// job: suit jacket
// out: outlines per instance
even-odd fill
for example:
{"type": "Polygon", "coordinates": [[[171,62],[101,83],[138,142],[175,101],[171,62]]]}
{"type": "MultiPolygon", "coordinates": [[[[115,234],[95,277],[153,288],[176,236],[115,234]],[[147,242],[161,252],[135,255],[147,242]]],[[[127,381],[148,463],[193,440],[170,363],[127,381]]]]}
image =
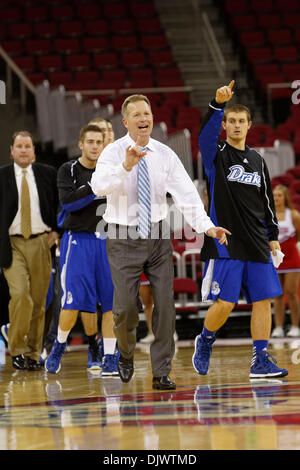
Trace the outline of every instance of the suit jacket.
{"type": "MultiPolygon", "coordinates": [[[[18,208],[18,193],[14,170],[14,163],[0,167],[0,267],[7,268],[11,265],[12,259],[12,252],[9,234],[9,229],[16,215],[18,208]]],[[[56,169],[48,165],[33,162],[32,167],[35,178],[40,204],[40,210],[42,219],[52,230],[60,232],[57,226],[58,196],[56,177],[56,169]]]]}

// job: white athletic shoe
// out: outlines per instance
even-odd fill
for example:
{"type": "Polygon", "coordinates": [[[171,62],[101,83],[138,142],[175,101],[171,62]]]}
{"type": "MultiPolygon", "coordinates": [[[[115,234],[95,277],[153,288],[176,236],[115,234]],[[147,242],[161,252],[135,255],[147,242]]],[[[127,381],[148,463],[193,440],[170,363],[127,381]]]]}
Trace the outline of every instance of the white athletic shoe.
{"type": "Polygon", "coordinates": [[[282,327],[276,327],[272,332],[271,337],[276,338],[280,338],[284,337],[284,331],[282,327]]]}
{"type": "Polygon", "coordinates": [[[145,344],[151,344],[154,340],[154,335],[149,333],[148,333],[146,337],[142,338],[140,341],[140,343],[145,344]]]}
{"type": "Polygon", "coordinates": [[[288,332],[287,333],[287,337],[299,337],[300,335],[300,328],[295,326],[291,326],[288,332]]]}
{"type": "MultiPolygon", "coordinates": [[[[145,344],[151,344],[154,340],[154,335],[149,333],[148,333],[146,337],[142,338],[140,341],[140,343],[145,344]]],[[[174,341],[177,342],[178,340],[178,335],[176,331],[175,330],[174,337],[174,341]]]]}

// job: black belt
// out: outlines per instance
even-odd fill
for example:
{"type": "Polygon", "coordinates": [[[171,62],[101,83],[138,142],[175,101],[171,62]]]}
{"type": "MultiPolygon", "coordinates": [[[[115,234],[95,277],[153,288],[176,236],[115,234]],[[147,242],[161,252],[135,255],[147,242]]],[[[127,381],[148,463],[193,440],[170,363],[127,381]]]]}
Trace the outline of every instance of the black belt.
{"type": "MultiPolygon", "coordinates": [[[[126,225],[111,223],[108,225],[115,226],[117,228],[122,228],[136,230],[138,229],[138,225],[134,226],[130,225],[126,225]]],[[[158,225],[161,227],[163,222],[163,220],[160,221],[155,223],[151,223],[151,228],[153,228],[158,225]]]]}
{"type": "MultiPolygon", "coordinates": [[[[41,235],[43,235],[47,233],[47,234],[50,232],[46,232],[46,231],[44,232],[35,234],[31,234],[29,237],[29,239],[35,238],[41,235]]],[[[14,237],[26,238],[21,234],[13,234],[15,235],[10,235],[14,237]]]]}
{"type": "MultiPolygon", "coordinates": [[[[134,226],[125,225],[117,224],[111,223],[113,224],[108,224],[111,226],[116,228],[117,229],[124,230],[128,230],[137,231],[138,229],[138,225],[134,226]]],[[[151,229],[153,229],[158,226],[159,228],[160,229],[161,229],[163,221],[162,220],[156,223],[151,223],[151,229]]]]}

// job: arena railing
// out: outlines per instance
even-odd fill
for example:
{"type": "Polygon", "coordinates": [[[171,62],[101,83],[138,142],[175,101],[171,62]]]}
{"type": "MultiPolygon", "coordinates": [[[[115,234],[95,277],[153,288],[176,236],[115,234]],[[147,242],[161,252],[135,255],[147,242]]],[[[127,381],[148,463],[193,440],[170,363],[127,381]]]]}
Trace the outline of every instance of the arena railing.
{"type": "Polygon", "coordinates": [[[18,82],[18,89],[19,93],[20,105],[22,109],[26,109],[27,99],[27,94],[28,90],[32,95],[35,95],[35,87],[22,71],[9,56],[4,49],[0,45],[0,56],[3,60],[5,64],[5,73],[6,95],[8,100],[12,97],[13,91],[13,76],[16,75],[18,82]]]}
{"type": "Polygon", "coordinates": [[[273,147],[255,147],[258,152],[259,152],[266,162],[269,172],[271,178],[278,176],[285,173],[287,169],[294,167],[296,163],[295,155],[292,143],[287,141],[275,140],[273,147]]]}
{"type": "Polygon", "coordinates": [[[67,149],[69,158],[72,158],[78,154],[78,133],[81,127],[95,117],[101,114],[105,120],[110,118],[113,113],[113,107],[109,105],[102,108],[98,100],[82,100],[82,94],[77,92],[70,95],[67,95],[63,86],[50,90],[48,81],[45,81],[36,87],[36,110],[37,122],[42,145],[52,142],[54,151],[62,149],[67,149]]]}
{"type": "MultiPolygon", "coordinates": [[[[95,116],[100,115],[104,118],[111,121],[115,134],[116,139],[121,137],[127,132],[122,122],[122,117],[120,112],[115,113],[112,105],[100,106],[101,95],[112,94],[113,97],[118,94],[123,95],[137,93],[157,93],[188,92],[193,89],[190,87],[176,87],[144,88],[113,90],[100,90],[66,91],[63,86],[51,90],[47,81],[46,81],[36,87],[36,105],[38,125],[42,143],[53,141],[54,151],[65,148],[68,148],[68,156],[71,158],[78,153],[77,144],[77,137],[80,128],[95,116]],[[91,99],[83,99],[91,97],[91,99]]],[[[193,178],[193,173],[192,156],[190,142],[190,132],[186,129],[168,137],[166,125],[163,123],[158,123],[154,126],[153,133],[153,137],[169,145],[180,157],[189,175],[193,178]]]]}
{"type": "Polygon", "coordinates": [[[192,158],[191,141],[191,134],[188,129],[184,129],[169,135],[167,141],[167,145],[178,155],[191,179],[194,180],[194,174],[192,158]]]}
{"type": "Polygon", "coordinates": [[[203,30],[202,37],[205,43],[213,61],[216,69],[220,77],[225,77],[226,67],[226,62],[223,54],[218,42],[212,26],[209,19],[208,15],[204,12],[201,16],[201,23],[203,30]]]}

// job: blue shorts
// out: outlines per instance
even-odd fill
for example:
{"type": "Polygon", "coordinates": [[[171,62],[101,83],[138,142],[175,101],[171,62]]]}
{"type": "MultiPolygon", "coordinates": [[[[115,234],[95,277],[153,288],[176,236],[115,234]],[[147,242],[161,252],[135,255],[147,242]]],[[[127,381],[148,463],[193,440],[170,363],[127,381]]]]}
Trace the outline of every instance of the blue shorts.
{"type": "Polygon", "coordinates": [[[282,290],[276,269],[270,259],[270,263],[264,263],[236,260],[223,258],[207,261],[205,264],[204,275],[202,285],[202,300],[215,300],[219,299],[237,304],[242,290],[248,304],[266,299],[277,297],[282,294],[282,290]]]}
{"type": "Polygon", "coordinates": [[[62,309],[75,310],[92,313],[96,312],[96,305],[100,302],[102,312],[104,312],[112,310],[113,300],[113,286],[106,249],[106,240],[98,238],[92,233],[75,232],[67,231],[63,235],[60,250],[60,267],[62,294],[61,305],[62,309]]]}

